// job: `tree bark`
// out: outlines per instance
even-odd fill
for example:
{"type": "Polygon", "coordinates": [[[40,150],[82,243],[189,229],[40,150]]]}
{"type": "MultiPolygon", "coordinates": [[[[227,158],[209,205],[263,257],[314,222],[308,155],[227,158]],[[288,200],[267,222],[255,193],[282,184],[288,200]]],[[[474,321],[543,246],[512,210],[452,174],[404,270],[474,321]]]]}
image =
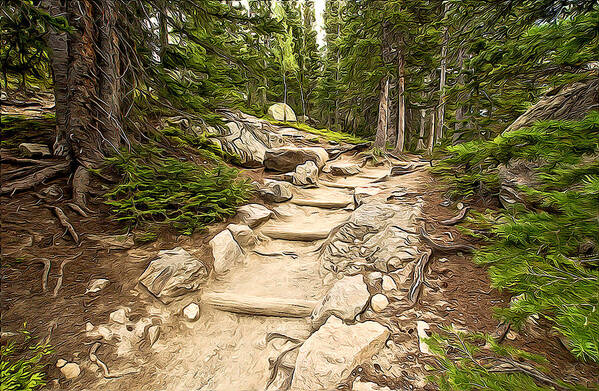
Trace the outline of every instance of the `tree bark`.
{"type": "MultiPolygon", "coordinates": [[[[440,77],[439,89],[440,93],[439,104],[437,108],[437,124],[435,134],[435,144],[439,142],[443,138],[443,133],[445,109],[445,87],[446,79],[447,57],[448,42],[449,36],[447,27],[445,27],[441,52],[440,77]]],[[[447,13],[449,5],[445,5],[445,13],[447,13]]]]}
{"type": "Polygon", "coordinates": [[[420,121],[419,136],[417,144],[417,149],[419,150],[423,150],[426,148],[424,140],[425,135],[426,121],[426,110],[421,108],[420,113],[420,121]]]}
{"type": "Polygon", "coordinates": [[[389,103],[388,101],[389,91],[389,78],[390,77],[386,76],[381,79],[379,107],[378,114],[378,121],[376,134],[375,138],[374,147],[384,149],[386,148],[387,136],[387,131],[389,111],[388,107],[389,103]]]}
{"type": "Polygon", "coordinates": [[[435,124],[436,114],[434,110],[433,110],[431,114],[431,125],[429,134],[428,147],[428,151],[430,154],[433,150],[435,142],[435,124]]]}
{"type": "Polygon", "coordinates": [[[400,153],[404,151],[405,145],[405,127],[406,123],[405,100],[405,80],[404,57],[400,47],[398,50],[398,115],[397,134],[396,143],[394,151],[396,153],[400,153]]]}
{"type": "MultiPolygon", "coordinates": [[[[52,27],[47,34],[46,42],[51,51],[50,56],[54,87],[56,126],[56,135],[53,147],[53,155],[60,157],[65,157],[71,154],[71,146],[67,136],[68,130],[68,82],[67,77],[69,64],[68,41],[68,33],[56,31],[52,27]]],[[[52,17],[66,17],[66,7],[62,4],[60,0],[44,0],[41,5],[52,17]]]]}

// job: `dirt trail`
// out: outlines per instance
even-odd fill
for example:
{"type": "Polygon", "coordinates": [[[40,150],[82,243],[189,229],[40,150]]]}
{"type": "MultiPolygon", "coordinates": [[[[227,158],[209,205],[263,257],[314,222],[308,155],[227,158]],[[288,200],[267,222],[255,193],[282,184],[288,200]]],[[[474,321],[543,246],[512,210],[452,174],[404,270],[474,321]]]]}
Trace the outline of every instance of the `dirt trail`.
{"type": "MultiPolygon", "coordinates": [[[[224,292],[239,296],[317,301],[323,297],[334,281],[330,276],[326,279],[318,249],[324,240],[306,241],[271,239],[262,232],[330,232],[348,219],[354,209],[353,187],[367,187],[381,192],[375,198],[383,199],[400,185],[409,192],[416,192],[421,171],[380,183],[372,183],[390,172],[388,164],[375,167],[368,165],[357,175],[344,178],[325,174],[320,175],[327,185],[308,189],[295,187],[292,200],[274,206],[275,217],[254,230],[261,242],[252,250],[245,250],[243,262],[237,264],[226,274],[212,276],[199,295],[186,297],[186,302],[193,301],[201,302],[201,295],[224,292]],[[341,209],[330,209],[296,204],[297,200],[324,201],[347,201],[348,207],[341,209]],[[263,255],[283,252],[294,255],[263,255]]],[[[131,389],[166,390],[263,390],[270,376],[269,360],[276,357],[291,344],[282,340],[265,343],[266,334],[277,333],[303,340],[311,334],[310,322],[305,318],[275,317],[244,315],[217,310],[207,305],[201,305],[200,321],[190,323],[175,332],[163,332],[153,347],[153,360],[136,358],[144,373],[152,373],[154,382],[141,384],[141,373],[116,379],[102,379],[93,388],[106,390],[131,389]]],[[[159,315],[165,325],[176,319],[180,306],[148,306],[148,313],[159,315]]],[[[343,157],[334,162],[358,162],[357,158],[343,157]]]]}

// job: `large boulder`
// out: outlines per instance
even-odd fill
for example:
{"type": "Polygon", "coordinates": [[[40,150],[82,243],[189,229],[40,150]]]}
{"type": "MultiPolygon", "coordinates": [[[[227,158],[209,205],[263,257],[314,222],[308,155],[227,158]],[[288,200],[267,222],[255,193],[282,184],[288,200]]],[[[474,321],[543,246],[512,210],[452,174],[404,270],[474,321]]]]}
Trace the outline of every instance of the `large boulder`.
{"type": "Polygon", "coordinates": [[[225,229],[215,236],[209,243],[210,247],[211,247],[214,260],[214,271],[219,274],[226,273],[234,263],[239,262],[243,260],[243,253],[241,248],[232,235],[231,231],[225,229]]]}
{"type": "Polygon", "coordinates": [[[270,219],[274,213],[270,210],[264,206],[259,204],[249,204],[243,206],[239,208],[237,214],[239,218],[240,223],[247,225],[251,228],[256,227],[270,219]]]}
{"type": "Polygon", "coordinates": [[[179,296],[199,289],[202,283],[205,282],[208,276],[208,271],[204,263],[194,257],[181,247],[178,247],[171,250],[163,250],[158,253],[158,257],[150,262],[147,268],[139,278],[139,282],[151,292],[156,297],[165,304],[169,303],[179,296]]]}
{"type": "Polygon", "coordinates": [[[276,202],[277,203],[287,201],[293,197],[291,184],[283,181],[271,180],[266,179],[264,182],[264,187],[258,191],[259,193],[265,201],[276,202]]]}
{"type": "Polygon", "coordinates": [[[357,164],[353,163],[335,163],[330,166],[331,174],[337,176],[350,176],[358,174],[360,172],[360,168],[357,164]]]}
{"type": "Polygon", "coordinates": [[[268,112],[268,116],[278,121],[296,122],[296,116],[293,110],[290,106],[283,103],[275,103],[269,107],[268,112]]]}
{"type": "Polygon", "coordinates": [[[309,337],[299,349],[291,389],[293,391],[332,390],[337,389],[337,384],[347,378],[354,368],[369,359],[381,349],[389,335],[389,330],[378,323],[370,321],[349,326],[344,324],[341,319],[331,316],[323,326],[309,337]]]}
{"type": "Polygon", "coordinates": [[[364,282],[361,273],[354,276],[347,276],[336,282],[314,309],[311,315],[311,322],[314,329],[318,328],[327,320],[330,315],[334,315],[339,318],[345,321],[353,321],[355,318],[366,306],[370,297],[367,286],[364,282]]]}
{"type": "Polygon", "coordinates": [[[298,165],[303,164],[308,161],[313,161],[319,169],[322,169],[329,157],[327,152],[324,148],[318,147],[288,147],[282,147],[269,149],[265,152],[264,161],[264,166],[268,169],[280,172],[289,172],[294,170],[298,165]]]}

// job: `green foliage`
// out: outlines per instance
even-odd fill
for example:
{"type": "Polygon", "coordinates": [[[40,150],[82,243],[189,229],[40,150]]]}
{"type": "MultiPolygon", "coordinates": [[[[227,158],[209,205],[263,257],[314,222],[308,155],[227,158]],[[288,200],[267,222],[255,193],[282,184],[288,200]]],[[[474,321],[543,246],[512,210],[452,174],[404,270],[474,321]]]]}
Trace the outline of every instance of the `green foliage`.
{"type": "Polygon", "coordinates": [[[441,391],[465,391],[486,390],[503,391],[508,390],[531,391],[548,391],[553,390],[557,387],[568,390],[586,390],[586,388],[564,382],[559,379],[554,379],[542,365],[546,362],[546,358],[504,345],[499,345],[489,336],[473,333],[469,334],[450,328],[444,328],[440,333],[434,334],[426,340],[432,353],[437,356],[436,365],[433,369],[436,373],[429,378],[438,385],[441,391]]]}
{"type": "Polygon", "coordinates": [[[196,230],[202,229],[208,224],[216,222],[234,214],[237,206],[246,202],[250,194],[250,186],[247,180],[238,179],[238,170],[221,165],[214,168],[206,168],[165,155],[163,149],[148,147],[138,148],[131,153],[123,151],[120,156],[109,159],[109,164],[123,175],[123,181],[106,194],[108,204],[112,207],[118,221],[123,221],[131,225],[141,225],[151,230],[164,226],[171,225],[184,234],[190,234],[196,230]]]}
{"type": "Polygon", "coordinates": [[[20,331],[24,336],[24,347],[12,341],[0,347],[0,391],[32,391],[38,389],[46,384],[44,371],[42,371],[43,367],[40,363],[43,357],[48,355],[53,352],[52,348],[48,345],[33,343],[31,334],[26,329],[24,324],[24,329],[20,331]],[[18,354],[21,357],[15,359],[18,354]]]}
{"type": "Polygon", "coordinates": [[[269,122],[278,125],[290,127],[323,137],[331,141],[340,142],[344,142],[352,144],[357,144],[369,142],[369,140],[351,135],[341,132],[339,132],[324,128],[322,129],[317,129],[310,126],[304,123],[295,122],[291,122],[277,121],[269,118],[269,122]]]}
{"type": "Polygon", "coordinates": [[[509,308],[496,311],[499,315],[516,326],[520,325],[531,315],[538,314],[552,321],[556,329],[564,335],[573,354],[581,360],[599,362],[599,271],[597,258],[599,251],[599,169],[596,159],[599,148],[599,112],[592,112],[583,121],[552,121],[540,122],[529,128],[519,129],[500,136],[489,142],[472,142],[448,148],[449,157],[434,170],[446,179],[455,195],[461,193],[467,196],[490,194],[497,190],[498,180],[490,187],[487,178],[497,178],[497,166],[518,160],[534,163],[534,177],[537,184],[533,187],[519,186],[525,204],[518,204],[498,214],[476,215],[470,218],[463,231],[487,240],[487,245],[475,253],[474,262],[487,265],[494,287],[508,289],[519,297],[509,308]]]}

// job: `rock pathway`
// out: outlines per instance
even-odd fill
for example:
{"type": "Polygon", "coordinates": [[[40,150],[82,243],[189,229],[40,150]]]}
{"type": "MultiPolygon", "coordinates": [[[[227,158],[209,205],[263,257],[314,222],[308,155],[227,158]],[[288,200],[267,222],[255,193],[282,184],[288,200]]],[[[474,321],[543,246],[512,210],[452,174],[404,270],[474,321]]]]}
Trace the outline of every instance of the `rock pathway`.
{"type": "MultiPolygon", "coordinates": [[[[420,324],[399,349],[392,341],[397,328],[384,319],[388,311],[400,302],[409,307],[406,296],[411,284],[410,277],[419,254],[415,220],[420,216],[421,200],[416,196],[423,174],[417,169],[412,173],[397,177],[389,176],[390,165],[358,167],[359,159],[344,155],[324,165],[316,187],[305,188],[289,184],[290,196],[270,198],[275,203],[268,207],[249,205],[242,208],[235,221],[211,241],[215,270],[198,291],[185,278],[198,275],[205,279],[204,266],[182,249],[164,253],[171,256],[181,253],[183,258],[176,261],[194,269],[181,274],[158,261],[142,277],[144,286],[160,299],[147,307],[148,313],[161,317],[162,326],[150,321],[140,334],[142,339],[149,339],[154,355],[146,362],[131,348],[129,366],[143,366],[143,373],[152,373],[153,381],[143,385],[147,390],[265,390],[329,390],[347,380],[356,366],[381,360],[390,372],[399,354],[413,357],[419,354],[420,324]],[[189,292],[178,302],[164,305],[165,296],[170,300],[179,292],[171,284],[178,279],[185,282],[189,292]],[[399,188],[406,196],[394,197],[399,188]]],[[[105,389],[139,389],[140,379],[132,375],[119,379],[98,379],[98,387],[105,389]]],[[[420,314],[408,309],[404,317],[414,330],[420,314]]],[[[292,159],[278,148],[277,153],[265,153],[269,160],[283,155],[286,171],[292,159]]],[[[127,333],[122,327],[101,326],[112,334],[127,333]]],[[[422,385],[424,376],[411,372],[414,386],[422,385]]],[[[321,160],[324,149],[311,149],[317,158],[321,160]]],[[[88,335],[102,335],[95,326],[88,335]]],[[[355,386],[364,389],[366,383],[357,381],[355,386]]],[[[305,164],[305,154],[301,155],[300,164],[305,164]]],[[[130,344],[133,337],[122,337],[130,344]]],[[[129,319],[119,320],[127,326],[129,319]]]]}

